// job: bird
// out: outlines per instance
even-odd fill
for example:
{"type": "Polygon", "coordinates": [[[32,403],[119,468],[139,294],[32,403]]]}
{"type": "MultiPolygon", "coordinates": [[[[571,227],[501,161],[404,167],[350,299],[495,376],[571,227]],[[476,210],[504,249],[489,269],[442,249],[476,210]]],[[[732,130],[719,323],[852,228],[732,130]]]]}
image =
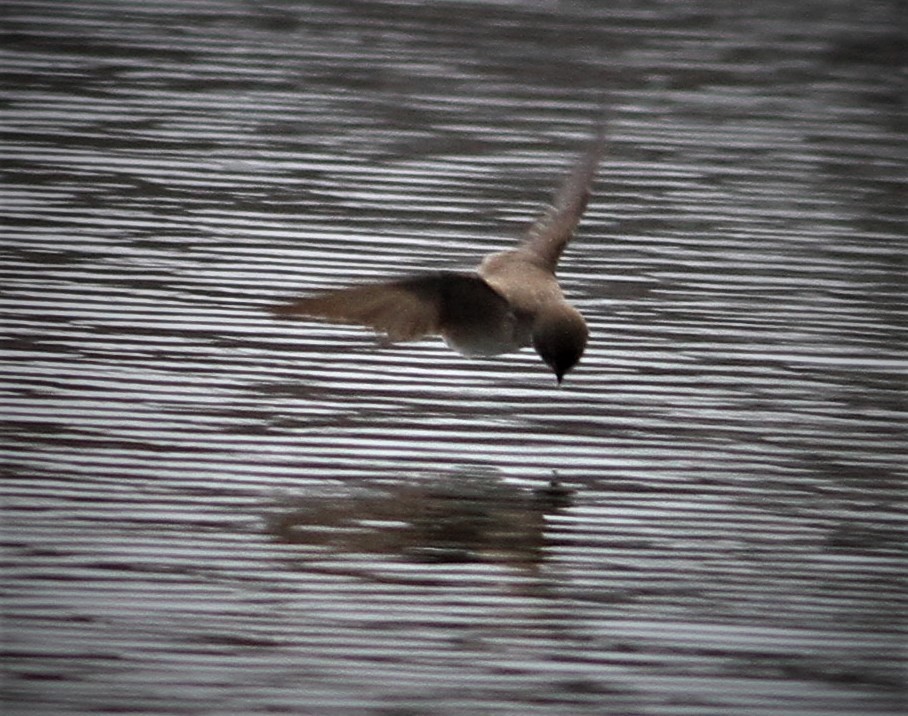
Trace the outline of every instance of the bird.
{"type": "Polygon", "coordinates": [[[495,356],[531,345],[554,374],[560,386],[566,374],[577,365],[588,343],[589,330],[581,313],[566,300],[556,276],[559,259],[571,239],[590,198],[592,187],[607,142],[601,127],[565,177],[550,203],[541,213],[515,248],[488,254],[472,272],[442,270],[331,290],[327,290],[269,307],[275,317],[354,324],[373,329],[388,342],[405,342],[440,335],[451,348],[466,356],[495,356]]]}

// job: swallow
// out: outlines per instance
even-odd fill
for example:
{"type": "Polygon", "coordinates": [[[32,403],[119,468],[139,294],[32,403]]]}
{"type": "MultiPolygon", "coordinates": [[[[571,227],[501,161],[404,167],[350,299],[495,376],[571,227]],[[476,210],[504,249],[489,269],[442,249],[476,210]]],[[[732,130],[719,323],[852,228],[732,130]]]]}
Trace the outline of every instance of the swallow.
{"type": "Polygon", "coordinates": [[[574,233],[589,200],[595,176],[605,147],[604,133],[600,130],[565,178],[551,202],[532,225],[516,248],[487,255],[473,272],[441,271],[326,291],[274,306],[269,310],[277,317],[355,324],[370,328],[391,342],[413,341],[429,336],[441,336],[451,348],[467,356],[490,356],[510,352],[531,345],[554,373],[559,384],[580,359],[588,341],[588,329],[583,316],[565,298],[556,276],[558,261],[574,233]]]}

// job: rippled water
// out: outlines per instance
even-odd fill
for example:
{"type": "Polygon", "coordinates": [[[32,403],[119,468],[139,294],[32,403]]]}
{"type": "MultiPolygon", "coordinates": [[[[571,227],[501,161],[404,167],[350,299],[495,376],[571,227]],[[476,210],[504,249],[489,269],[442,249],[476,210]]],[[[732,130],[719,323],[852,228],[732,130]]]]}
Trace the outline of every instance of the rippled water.
{"type": "Polygon", "coordinates": [[[905,704],[905,258],[904,41],[895,2],[364,2],[13,2],[2,10],[3,301],[4,325],[3,631],[5,713],[330,714],[891,714],[905,704]],[[482,361],[459,357],[438,341],[383,347],[358,328],[273,321],[263,308],[304,291],[413,270],[462,268],[512,241],[535,215],[604,112],[612,141],[591,205],[559,274],[591,326],[591,346],[561,390],[532,350],[482,361]]]}

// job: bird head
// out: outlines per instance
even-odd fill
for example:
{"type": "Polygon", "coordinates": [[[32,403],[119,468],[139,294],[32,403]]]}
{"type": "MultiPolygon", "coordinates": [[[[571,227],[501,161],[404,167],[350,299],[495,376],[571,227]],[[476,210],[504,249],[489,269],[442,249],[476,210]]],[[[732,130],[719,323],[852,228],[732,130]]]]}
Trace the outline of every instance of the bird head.
{"type": "Polygon", "coordinates": [[[566,302],[539,312],[532,327],[532,342],[536,351],[555,374],[559,385],[565,374],[575,366],[583,354],[588,339],[588,328],[581,314],[566,302]]]}

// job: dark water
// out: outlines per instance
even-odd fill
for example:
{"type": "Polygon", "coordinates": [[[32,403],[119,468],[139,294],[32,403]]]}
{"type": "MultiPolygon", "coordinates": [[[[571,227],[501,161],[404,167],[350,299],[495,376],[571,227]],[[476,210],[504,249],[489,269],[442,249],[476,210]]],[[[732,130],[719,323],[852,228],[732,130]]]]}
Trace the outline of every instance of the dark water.
{"type": "Polygon", "coordinates": [[[3,401],[3,711],[10,714],[615,714],[896,714],[905,705],[905,186],[904,39],[897,2],[253,2],[13,2],[2,7],[3,401]],[[308,289],[411,270],[464,267],[521,234],[584,141],[603,106],[612,140],[593,201],[561,270],[562,282],[592,326],[589,352],[561,390],[531,350],[486,361],[461,358],[436,341],[382,348],[357,328],[273,322],[263,307],[308,289]],[[555,468],[566,489],[545,490],[555,468]]]}

